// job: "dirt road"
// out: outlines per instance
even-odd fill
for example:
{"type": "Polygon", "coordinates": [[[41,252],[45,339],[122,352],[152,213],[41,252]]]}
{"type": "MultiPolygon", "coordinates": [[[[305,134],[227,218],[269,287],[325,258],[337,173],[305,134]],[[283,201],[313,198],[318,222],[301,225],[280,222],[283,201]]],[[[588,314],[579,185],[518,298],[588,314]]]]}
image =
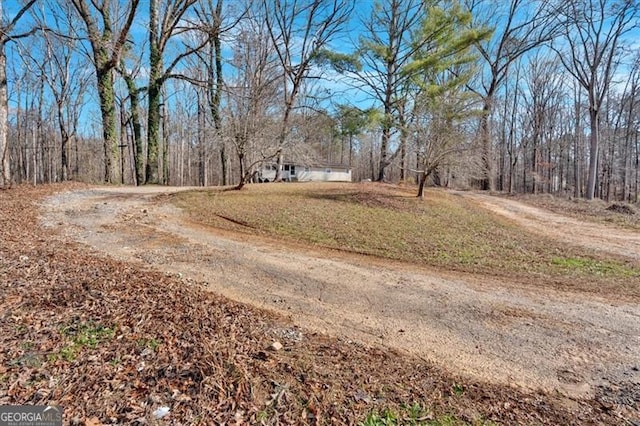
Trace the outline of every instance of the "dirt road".
{"type": "MultiPolygon", "coordinates": [[[[477,276],[448,274],[400,264],[289,247],[285,244],[225,234],[188,222],[177,208],[156,201],[156,194],[177,190],[169,188],[104,188],[60,194],[47,200],[44,206],[43,223],[60,231],[64,238],[71,238],[109,255],[194,280],[206,282],[212,290],[234,299],[283,313],[305,328],[375,345],[381,344],[401,349],[433,361],[453,371],[489,381],[560,392],[573,397],[590,397],[603,388],[636,389],[640,387],[640,306],[590,298],[584,295],[544,290],[544,294],[508,283],[477,276]]],[[[540,212],[513,201],[498,205],[489,197],[471,195],[479,203],[501,214],[507,215],[528,230],[550,222],[571,228],[573,220],[556,215],[540,216],[540,212]]],[[[612,239],[606,248],[638,257],[639,247],[612,239]]],[[[587,246],[594,241],[589,237],[581,241],[587,246]]]]}

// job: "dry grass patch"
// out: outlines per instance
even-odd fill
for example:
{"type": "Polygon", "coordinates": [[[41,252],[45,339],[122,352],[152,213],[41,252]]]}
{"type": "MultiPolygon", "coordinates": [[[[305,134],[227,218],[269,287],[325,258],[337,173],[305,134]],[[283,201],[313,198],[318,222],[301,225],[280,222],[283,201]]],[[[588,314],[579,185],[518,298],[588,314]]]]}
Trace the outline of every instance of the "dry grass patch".
{"type": "Polygon", "coordinates": [[[482,209],[461,197],[442,191],[429,191],[425,200],[416,199],[413,189],[390,185],[368,184],[302,184],[285,184],[253,185],[242,191],[195,191],[176,194],[173,201],[188,212],[193,220],[217,228],[250,234],[258,234],[304,242],[319,246],[453,270],[513,277],[539,285],[545,283],[598,292],[615,292],[635,297],[640,295],[640,267],[621,259],[602,258],[574,247],[567,247],[554,241],[527,233],[517,226],[482,209]]]}

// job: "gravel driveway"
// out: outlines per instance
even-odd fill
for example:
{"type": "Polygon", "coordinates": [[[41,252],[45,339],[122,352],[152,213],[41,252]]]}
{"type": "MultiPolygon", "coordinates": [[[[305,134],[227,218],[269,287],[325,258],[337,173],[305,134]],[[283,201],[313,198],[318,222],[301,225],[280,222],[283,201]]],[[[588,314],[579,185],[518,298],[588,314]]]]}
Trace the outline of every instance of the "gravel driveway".
{"type": "MultiPolygon", "coordinates": [[[[87,190],[58,194],[44,202],[43,224],[59,229],[61,237],[73,239],[111,256],[193,280],[206,282],[212,290],[236,300],[283,313],[304,328],[370,344],[394,347],[433,361],[455,372],[498,383],[558,392],[571,397],[592,397],[606,392],[613,399],[627,399],[633,406],[640,398],[640,305],[547,289],[540,293],[531,288],[478,275],[446,273],[394,262],[312,249],[257,237],[240,236],[219,231],[189,222],[177,208],[157,200],[156,195],[179,190],[175,188],[138,187],[87,190]]],[[[573,243],[580,244],[579,227],[595,227],[511,201],[479,194],[467,194],[480,205],[510,218],[527,230],[555,235],[559,239],[571,237],[573,243]],[[567,227],[566,233],[546,231],[545,225],[567,227]]],[[[599,249],[636,258],[640,257],[640,235],[597,225],[596,234],[588,234],[582,242],[587,248],[598,242],[594,236],[606,231],[611,238],[601,238],[599,249]]]]}

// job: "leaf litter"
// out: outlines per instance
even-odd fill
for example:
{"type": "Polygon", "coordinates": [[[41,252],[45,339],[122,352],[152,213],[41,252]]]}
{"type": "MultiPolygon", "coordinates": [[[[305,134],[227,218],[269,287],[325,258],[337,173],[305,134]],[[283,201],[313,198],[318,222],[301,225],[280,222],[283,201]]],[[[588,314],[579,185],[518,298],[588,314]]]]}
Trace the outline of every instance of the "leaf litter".
{"type": "Polygon", "coordinates": [[[424,360],[391,350],[298,330],[287,318],[218,296],[198,284],[110,259],[63,239],[38,225],[38,201],[53,193],[79,187],[79,183],[31,188],[23,185],[0,193],[0,404],[56,404],[64,407],[65,424],[356,424],[364,420],[368,413],[418,403],[428,407],[431,419],[447,415],[469,424],[625,424],[624,411],[615,401],[604,404],[597,400],[570,400],[543,393],[526,393],[517,389],[452,376],[424,360]],[[283,341],[282,350],[268,350],[277,336],[283,341]]]}

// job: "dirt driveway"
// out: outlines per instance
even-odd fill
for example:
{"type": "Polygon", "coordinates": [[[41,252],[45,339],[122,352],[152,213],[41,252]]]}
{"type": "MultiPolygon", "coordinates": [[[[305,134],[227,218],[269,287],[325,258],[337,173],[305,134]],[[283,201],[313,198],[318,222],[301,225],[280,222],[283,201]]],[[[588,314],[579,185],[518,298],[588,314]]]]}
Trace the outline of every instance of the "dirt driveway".
{"type": "Polygon", "coordinates": [[[454,192],[456,194],[472,200],[484,208],[513,221],[530,232],[542,235],[568,243],[604,253],[628,257],[640,261],[640,233],[634,232],[628,230],[595,223],[587,223],[576,219],[524,204],[518,201],[471,192],[454,192]]]}
{"type": "MultiPolygon", "coordinates": [[[[640,306],[545,289],[544,294],[509,283],[478,276],[448,274],[400,264],[332,253],[323,253],[262,239],[226,234],[191,223],[174,207],[157,201],[156,195],[178,189],[145,187],[85,190],[60,194],[48,199],[44,205],[43,223],[60,231],[64,238],[71,238],[114,257],[207,283],[212,290],[234,299],[283,313],[308,330],[323,332],[372,345],[388,345],[428,359],[454,372],[493,382],[554,391],[573,397],[591,397],[602,389],[640,389],[640,306]]],[[[508,215],[527,229],[546,223],[550,217],[536,218],[539,213],[513,200],[501,205],[493,204],[491,197],[478,196],[475,200],[500,214],[508,215]]],[[[636,259],[640,252],[637,246],[612,241],[610,249],[632,251],[636,259]]],[[[552,221],[563,226],[573,220],[555,215],[552,221]]],[[[592,243],[590,236],[583,241],[586,246],[592,243]]]]}

